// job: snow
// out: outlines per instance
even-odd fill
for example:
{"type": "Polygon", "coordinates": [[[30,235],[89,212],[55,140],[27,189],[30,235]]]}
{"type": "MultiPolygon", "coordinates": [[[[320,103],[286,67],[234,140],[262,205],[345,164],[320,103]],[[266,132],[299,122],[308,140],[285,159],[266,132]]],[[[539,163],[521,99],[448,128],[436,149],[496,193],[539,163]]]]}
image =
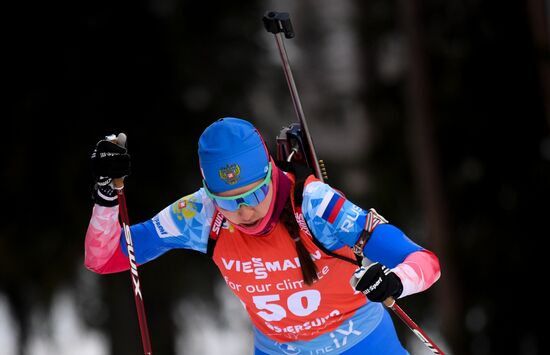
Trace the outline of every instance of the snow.
{"type": "Polygon", "coordinates": [[[240,355],[253,353],[253,343],[251,326],[247,314],[238,298],[232,293],[225,284],[221,283],[217,288],[217,292],[220,309],[219,313],[213,310],[210,306],[199,299],[182,301],[175,312],[175,322],[183,329],[177,340],[177,352],[183,354],[209,354],[240,355]]]}
{"type": "Polygon", "coordinates": [[[11,355],[16,353],[16,341],[18,334],[18,330],[14,321],[10,313],[6,297],[0,294],[0,348],[5,355],[11,355]]]}
{"type": "MultiPolygon", "coordinates": [[[[180,354],[198,353],[208,355],[222,354],[227,355],[240,355],[252,352],[252,333],[248,318],[240,302],[228,289],[225,285],[221,284],[218,288],[220,307],[219,313],[213,311],[212,306],[200,300],[182,300],[174,312],[175,321],[180,327],[181,331],[177,338],[176,352],[180,354]]],[[[64,290],[57,293],[53,299],[51,312],[49,316],[36,312],[32,315],[31,323],[30,338],[26,347],[26,353],[32,355],[74,355],[77,348],[79,355],[107,355],[109,350],[107,337],[99,331],[91,329],[84,324],[78,312],[73,291],[64,290]]],[[[0,294],[0,347],[2,355],[18,355],[17,337],[19,332],[15,321],[10,313],[6,297],[0,294]]]]}
{"type": "MultiPolygon", "coordinates": [[[[73,295],[68,291],[61,291],[55,295],[52,305],[51,314],[48,318],[37,311],[32,315],[31,323],[30,338],[26,347],[26,353],[33,355],[47,355],[52,354],[67,355],[74,354],[77,348],[80,355],[102,355],[107,354],[108,349],[105,336],[96,331],[87,328],[80,319],[76,307],[73,295]]],[[[5,297],[0,297],[0,347],[3,355],[14,355],[18,354],[17,342],[18,332],[15,321],[10,315],[5,297]]]]}

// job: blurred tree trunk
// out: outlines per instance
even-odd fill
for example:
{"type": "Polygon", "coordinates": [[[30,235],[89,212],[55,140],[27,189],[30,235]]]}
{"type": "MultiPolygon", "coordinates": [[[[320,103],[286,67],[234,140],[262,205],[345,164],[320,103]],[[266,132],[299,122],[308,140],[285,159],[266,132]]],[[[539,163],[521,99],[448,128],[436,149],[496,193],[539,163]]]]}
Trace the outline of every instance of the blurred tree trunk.
{"type": "Polygon", "coordinates": [[[530,0],[527,2],[528,18],[530,21],[534,47],[536,52],[535,54],[539,75],[540,85],[545,113],[548,126],[550,129],[550,34],[549,36],[550,29],[547,15],[550,10],[550,4],[548,0],[530,0]]]}
{"type": "Polygon", "coordinates": [[[441,324],[442,332],[455,353],[464,353],[459,347],[461,326],[462,300],[456,283],[457,281],[450,253],[451,247],[451,235],[449,221],[449,208],[445,200],[437,153],[437,145],[434,135],[434,118],[426,52],[424,47],[421,15],[422,3],[417,0],[402,0],[400,5],[408,66],[407,70],[405,99],[406,111],[409,116],[408,133],[412,166],[423,211],[425,229],[436,253],[440,259],[442,270],[442,276],[436,285],[437,295],[436,308],[441,324]]]}

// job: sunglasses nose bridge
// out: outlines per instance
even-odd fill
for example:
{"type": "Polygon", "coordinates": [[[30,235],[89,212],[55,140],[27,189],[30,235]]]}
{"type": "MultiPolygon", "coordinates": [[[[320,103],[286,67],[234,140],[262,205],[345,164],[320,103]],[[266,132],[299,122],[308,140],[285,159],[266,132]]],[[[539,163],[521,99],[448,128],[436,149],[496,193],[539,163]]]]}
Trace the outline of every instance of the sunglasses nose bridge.
{"type": "Polygon", "coordinates": [[[235,204],[236,206],[233,211],[237,212],[237,211],[241,210],[241,207],[244,206],[250,207],[248,203],[242,198],[239,198],[235,200],[235,204]]]}

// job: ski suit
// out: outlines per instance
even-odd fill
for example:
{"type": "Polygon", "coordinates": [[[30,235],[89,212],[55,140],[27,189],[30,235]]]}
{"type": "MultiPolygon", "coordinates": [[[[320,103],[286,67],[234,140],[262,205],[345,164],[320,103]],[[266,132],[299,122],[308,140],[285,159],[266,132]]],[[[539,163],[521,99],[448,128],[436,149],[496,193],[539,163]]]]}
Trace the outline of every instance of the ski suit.
{"type": "MultiPolygon", "coordinates": [[[[178,200],[147,221],[130,226],[137,264],[143,264],[172,249],[183,248],[206,253],[212,228],[220,230],[212,257],[228,286],[244,305],[253,325],[255,354],[406,354],[397,337],[390,317],[381,303],[371,302],[361,293],[354,290],[348,282],[357,266],[324,253],[318,244],[333,252],[353,259],[352,249],[364,228],[370,212],[355,205],[336,190],[311,176],[304,184],[302,205],[293,207],[303,216],[299,221],[301,238],[318,268],[318,281],[309,287],[303,281],[299,263],[294,244],[282,222],[277,222],[273,229],[264,235],[247,235],[226,220],[220,225],[215,225],[216,207],[203,189],[178,200]]],[[[380,224],[374,230],[364,250],[366,258],[385,265],[398,275],[404,285],[401,297],[425,290],[441,276],[436,255],[411,241],[402,231],[390,224],[380,224]]],[[[118,221],[118,207],[103,207],[95,205],[87,232],[85,244],[85,266],[96,273],[109,273],[127,270],[129,266],[124,234],[118,221]]],[[[283,171],[275,169],[279,179],[289,178],[283,171]]]]}

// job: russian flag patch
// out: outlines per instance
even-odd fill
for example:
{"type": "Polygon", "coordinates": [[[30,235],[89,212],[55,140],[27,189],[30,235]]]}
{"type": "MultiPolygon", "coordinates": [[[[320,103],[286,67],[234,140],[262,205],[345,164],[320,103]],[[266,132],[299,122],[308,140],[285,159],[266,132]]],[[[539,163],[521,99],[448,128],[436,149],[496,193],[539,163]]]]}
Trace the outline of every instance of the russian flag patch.
{"type": "Polygon", "coordinates": [[[329,191],[325,196],[322,201],[317,211],[316,215],[326,220],[331,224],[335,221],[338,214],[342,208],[345,201],[343,197],[331,191],[329,191]]]}

